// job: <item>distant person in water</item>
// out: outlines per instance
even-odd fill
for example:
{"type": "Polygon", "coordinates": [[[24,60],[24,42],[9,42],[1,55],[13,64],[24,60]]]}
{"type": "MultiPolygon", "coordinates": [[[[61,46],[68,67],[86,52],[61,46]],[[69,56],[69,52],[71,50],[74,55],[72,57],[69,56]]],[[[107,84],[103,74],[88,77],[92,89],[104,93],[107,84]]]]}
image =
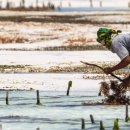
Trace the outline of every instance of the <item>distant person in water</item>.
{"type": "Polygon", "coordinates": [[[97,41],[110,50],[114,53],[115,53],[119,56],[121,60],[117,65],[110,67],[104,68],[104,72],[107,74],[111,74],[114,71],[125,67],[130,64],[130,34],[125,34],[121,33],[121,31],[120,30],[116,30],[107,28],[99,28],[99,30],[97,32],[97,41]]]}

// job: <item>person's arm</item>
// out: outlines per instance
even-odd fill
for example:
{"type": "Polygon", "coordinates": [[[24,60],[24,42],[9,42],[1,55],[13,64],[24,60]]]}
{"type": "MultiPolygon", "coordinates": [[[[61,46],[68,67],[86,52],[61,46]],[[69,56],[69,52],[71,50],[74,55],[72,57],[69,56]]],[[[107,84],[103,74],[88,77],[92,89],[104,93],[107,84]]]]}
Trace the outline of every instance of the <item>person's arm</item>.
{"type": "Polygon", "coordinates": [[[104,72],[107,74],[111,74],[113,71],[126,67],[129,63],[130,65],[130,56],[126,56],[120,63],[112,67],[110,67],[104,68],[104,72]]]}

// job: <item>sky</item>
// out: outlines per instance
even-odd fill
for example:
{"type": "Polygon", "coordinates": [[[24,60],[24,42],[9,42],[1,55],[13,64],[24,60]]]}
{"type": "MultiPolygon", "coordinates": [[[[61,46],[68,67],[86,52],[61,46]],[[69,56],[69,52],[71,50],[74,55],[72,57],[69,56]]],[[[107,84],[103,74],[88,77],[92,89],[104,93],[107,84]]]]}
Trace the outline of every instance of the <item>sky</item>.
{"type": "MultiPolygon", "coordinates": [[[[89,4],[89,0],[39,0],[39,6],[42,5],[43,1],[45,5],[50,1],[50,2],[54,3],[55,7],[56,6],[62,5],[62,7],[69,7],[67,6],[71,5],[71,7],[89,7],[90,3],[89,4]]],[[[103,7],[128,7],[128,2],[130,2],[130,0],[93,0],[93,3],[94,7],[99,7],[99,1],[103,1],[102,2],[103,7]]],[[[31,6],[31,5],[35,6],[36,4],[36,0],[25,0],[26,7],[27,6],[31,6]]],[[[10,2],[14,2],[16,6],[18,6],[20,1],[21,0],[8,0],[10,2]]],[[[5,7],[7,0],[0,0],[0,1],[3,7],[4,5],[5,7]]]]}

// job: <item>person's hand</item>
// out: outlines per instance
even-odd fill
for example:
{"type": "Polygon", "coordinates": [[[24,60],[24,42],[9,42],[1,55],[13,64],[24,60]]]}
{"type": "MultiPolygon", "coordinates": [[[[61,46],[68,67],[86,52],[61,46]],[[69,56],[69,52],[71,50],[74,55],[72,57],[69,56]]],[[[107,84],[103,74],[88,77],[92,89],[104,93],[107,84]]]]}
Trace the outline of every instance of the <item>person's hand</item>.
{"type": "Polygon", "coordinates": [[[108,67],[104,68],[104,73],[109,74],[113,73],[112,72],[112,68],[111,67],[108,67]]]}

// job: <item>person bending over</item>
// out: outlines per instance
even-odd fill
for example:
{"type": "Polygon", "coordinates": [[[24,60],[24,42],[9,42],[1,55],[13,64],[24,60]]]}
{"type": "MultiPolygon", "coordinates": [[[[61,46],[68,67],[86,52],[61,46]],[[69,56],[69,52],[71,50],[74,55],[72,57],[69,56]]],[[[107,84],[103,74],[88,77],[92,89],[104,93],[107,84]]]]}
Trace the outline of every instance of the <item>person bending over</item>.
{"type": "Polygon", "coordinates": [[[107,74],[111,74],[114,71],[125,67],[130,64],[130,34],[125,34],[121,33],[121,31],[120,30],[116,30],[107,28],[99,28],[99,30],[97,32],[97,41],[110,50],[114,53],[115,53],[120,57],[121,61],[116,65],[112,67],[108,67],[104,68],[104,72],[107,74]]]}

